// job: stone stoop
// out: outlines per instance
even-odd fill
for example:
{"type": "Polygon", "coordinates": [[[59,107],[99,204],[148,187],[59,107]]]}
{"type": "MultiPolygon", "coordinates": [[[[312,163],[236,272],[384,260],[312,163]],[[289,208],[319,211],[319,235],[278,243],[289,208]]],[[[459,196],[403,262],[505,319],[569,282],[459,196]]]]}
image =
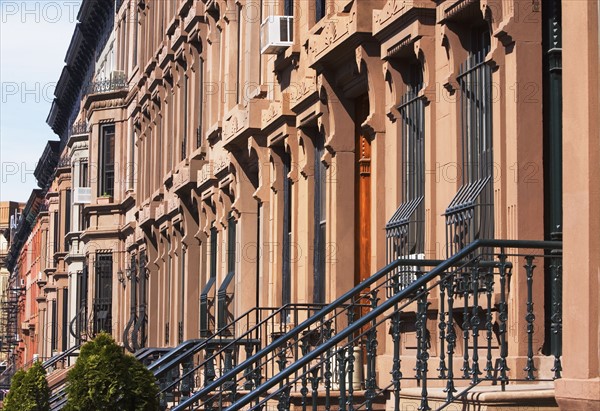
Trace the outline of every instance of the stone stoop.
{"type": "MultiPolygon", "coordinates": [[[[505,392],[498,386],[485,386],[475,387],[465,395],[463,399],[457,400],[445,408],[446,411],[552,411],[559,410],[555,397],[554,384],[550,382],[537,384],[519,384],[507,385],[505,392]]],[[[417,411],[421,401],[421,388],[406,388],[401,391],[401,411],[417,411]]],[[[437,409],[445,403],[446,394],[442,388],[430,388],[428,392],[429,406],[433,409],[437,409]]],[[[393,411],[393,398],[387,403],[387,410],[393,411]]],[[[458,394],[467,387],[457,387],[458,394]]]]}
{"type": "MultiPolygon", "coordinates": [[[[302,396],[300,392],[294,391],[290,393],[290,411],[299,411],[303,409],[302,400],[302,396]]],[[[375,411],[386,411],[386,402],[389,398],[389,393],[384,395],[378,394],[373,400],[372,409],[375,411]]],[[[364,403],[366,399],[364,390],[359,390],[353,392],[353,402],[355,408],[364,403]]],[[[330,393],[330,409],[334,410],[339,408],[339,391],[332,391],[330,393]]],[[[317,407],[316,411],[325,411],[325,390],[319,390],[319,394],[317,398],[317,407]]],[[[310,391],[306,399],[306,409],[313,410],[312,405],[312,394],[310,391]]],[[[276,403],[274,403],[273,409],[277,410],[276,403]]],[[[360,409],[366,409],[363,405],[360,409]]]]}
{"type": "Polygon", "coordinates": [[[62,387],[65,383],[67,374],[70,369],[58,369],[54,371],[46,376],[47,381],[52,394],[58,389],[62,387]]]}

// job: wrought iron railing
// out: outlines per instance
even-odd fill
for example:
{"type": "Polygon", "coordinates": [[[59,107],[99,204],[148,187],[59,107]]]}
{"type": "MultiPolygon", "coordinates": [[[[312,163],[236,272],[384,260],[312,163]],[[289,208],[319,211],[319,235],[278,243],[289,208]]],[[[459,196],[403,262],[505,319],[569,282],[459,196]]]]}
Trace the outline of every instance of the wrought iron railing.
{"type": "Polygon", "coordinates": [[[71,166],[71,157],[67,155],[63,155],[59,160],[57,166],[57,168],[70,168],[71,166]]]}
{"type": "Polygon", "coordinates": [[[211,318],[214,323],[214,313],[212,319],[210,314],[211,310],[214,306],[214,298],[210,296],[212,290],[215,286],[216,282],[216,278],[211,275],[208,280],[203,289],[200,296],[200,337],[208,337],[211,331],[211,318]]]}
{"type": "MultiPolygon", "coordinates": [[[[210,337],[186,341],[174,349],[149,368],[159,380],[161,405],[164,409],[175,398],[177,393],[180,398],[189,396],[194,388],[200,388],[199,381],[209,382],[233,368],[237,363],[241,354],[248,357],[263,347],[266,342],[285,334],[290,324],[298,324],[302,319],[310,316],[321,309],[324,305],[306,304],[289,304],[279,308],[253,308],[220,329],[210,337]],[[196,355],[201,352],[205,353],[200,361],[196,355]],[[231,335],[234,330],[235,336],[231,335]]],[[[246,374],[246,386],[249,386],[252,375],[246,374]]]]}
{"type": "Polygon", "coordinates": [[[93,94],[110,92],[122,90],[127,89],[128,85],[127,80],[125,76],[115,76],[109,79],[107,79],[94,81],[89,84],[86,91],[86,95],[93,94]]]}
{"type": "Polygon", "coordinates": [[[492,180],[490,176],[474,181],[461,186],[445,211],[447,255],[449,256],[458,252],[468,244],[478,239],[489,239],[494,237],[493,204],[491,197],[492,180]]]}
{"type": "MultiPolygon", "coordinates": [[[[387,247],[386,252],[387,262],[389,263],[398,259],[421,255],[424,249],[422,239],[424,239],[424,220],[423,216],[424,202],[424,198],[421,196],[412,200],[402,203],[390,219],[386,225],[386,233],[387,247]]],[[[405,286],[411,283],[415,280],[415,274],[409,270],[402,270],[398,269],[388,274],[388,276],[402,275],[400,282],[405,286]]]]}
{"type": "Polygon", "coordinates": [[[88,121],[82,120],[80,121],[75,123],[74,122],[69,131],[69,136],[87,134],[88,132],[89,126],[87,122],[88,121]]]}
{"type": "MultiPolygon", "coordinates": [[[[445,388],[446,398],[440,409],[461,398],[478,385],[497,385],[503,390],[507,384],[519,381],[550,381],[561,376],[561,353],[559,347],[552,351],[554,366],[550,369],[541,368],[545,363],[534,350],[534,341],[537,337],[534,304],[544,304],[542,295],[534,298],[534,288],[543,283],[545,277],[562,278],[561,242],[499,240],[478,240],[468,245],[452,257],[442,262],[423,260],[396,260],[296,327],[275,339],[266,347],[213,380],[205,378],[204,387],[171,409],[179,411],[194,407],[200,402],[205,410],[220,408],[219,404],[230,404],[226,410],[261,409],[268,404],[289,410],[292,404],[307,409],[330,409],[336,401],[341,409],[373,409],[375,403],[386,400],[392,394],[393,409],[399,410],[402,381],[420,385],[420,410],[430,410],[428,390],[432,385],[445,388]],[[390,370],[378,369],[379,374],[390,372],[393,379],[387,386],[379,387],[374,373],[379,331],[387,328],[391,335],[393,358],[390,370]],[[416,336],[415,367],[407,370],[402,365],[402,361],[411,359],[410,353],[401,357],[402,335],[406,326],[414,330],[416,336]],[[384,281],[389,273],[402,266],[417,267],[417,280],[403,288],[397,275],[384,281]],[[527,324],[522,336],[526,344],[513,344],[508,337],[508,329],[519,329],[514,322],[522,320],[527,324]],[[511,316],[508,309],[508,289],[519,283],[525,289],[520,298],[511,303],[511,316]],[[379,300],[383,287],[391,287],[396,291],[380,305],[379,300]],[[525,357],[525,367],[509,369],[510,360],[519,357],[525,357]],[[365,376],[357,385],[351,384],[364,368],[358,364],[365,358],[365,376]],[[437,345],[437,358],[431,356],[433,345],[437,345]],[[435,328],[429,324],[433,317],[437,320],[435,328]],[[271,374],[275,363],[278,373],[271,374]]],[[[562,320],[559,297],[553,297],[552,328],[560,339],[562,320]]]]}
{"type": "Polygon", "coordinates": [[[76,345],[63,352],[48,359],[42,363],[42,367],[46,370],[54,369],[59,363],[64,368],[71,366],[71,357],[78,357],[79,353],[80,345],[76,345]]]}
{"type": "Polygon", "coordinates": [[[95,335],[102,331],[109,333],[111,333],[112,329],[112,298],[97,298],[93,300],[93,331],[93,335],[95,335]]]}

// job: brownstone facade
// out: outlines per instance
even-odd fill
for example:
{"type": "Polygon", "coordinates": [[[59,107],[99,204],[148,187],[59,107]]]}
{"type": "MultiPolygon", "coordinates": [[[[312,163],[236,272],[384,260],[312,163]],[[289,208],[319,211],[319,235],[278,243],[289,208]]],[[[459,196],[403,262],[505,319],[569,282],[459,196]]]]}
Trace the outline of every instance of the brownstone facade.
{"type": "MultiPolygon", "coordinates": [[[[543,386],[547,394],[537,405],[566,409],[598,410],[599,374],[597,244],[598,118],[598,1],[453,1],[339,0],[307,1],[148,0],[115,2],[84,1],[48,122],[61,139],[61,155],[44,198],[49,210],[39,214],[36,227],[49,229],[47,261],[41,268],[38,328],[39,355],[68,350],[104,329],[132,353],[146,347],[169,347],[214,333],[253,307],[330,303],[395,258],[445,260],[477,239],[536,240],[564,239],[562,378],[543,386]],[[266,44],[260,33],[275,19],[293,31],[293,40],[284,45],[266,44]],[[391,249],[392,227],[401,220],[407,230],[391,249]]],[[[527,297],[526,268],[516,259],[508,297],[508,315],[517,324],[508,330],[507,360],[513,378],[526,380],[527,358],[534,359],[540,378],[552,380],[550,351],[558,349],[550,338],[552,278],[537,276],[531,299],[527,297]],[[537,339],[529,345],[529,328],[519,319],[535,317],[537,339]]],[[[377,349],[377,386],[389,386],[394,355],[390,334],[382,328],[377,349]]],[[[416,331],[408,329],[402,351],[411,368],[416,331]]],[[[425,320],[435,330],[438,306],[435,299],[425,320]]],[[[535,395],[515,396],[529,406],[536,405],[535,395]]]]}

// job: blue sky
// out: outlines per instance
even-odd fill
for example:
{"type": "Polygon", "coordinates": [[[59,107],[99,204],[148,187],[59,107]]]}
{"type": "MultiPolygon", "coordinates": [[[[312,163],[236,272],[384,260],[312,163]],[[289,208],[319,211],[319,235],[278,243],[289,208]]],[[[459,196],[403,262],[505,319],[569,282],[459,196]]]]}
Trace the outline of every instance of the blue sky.
{"type": "Polygon", "coordinates": [[[47,141],[58,139],[45,121],[53,98],[55,85],[64,64],[64,58],[75,26],[80,0],[17,0],[0,0],[0,83],[1,87],[0,104],[0,201],[26,201],[32,189],[37,187],[33,171],[47,141]]]}

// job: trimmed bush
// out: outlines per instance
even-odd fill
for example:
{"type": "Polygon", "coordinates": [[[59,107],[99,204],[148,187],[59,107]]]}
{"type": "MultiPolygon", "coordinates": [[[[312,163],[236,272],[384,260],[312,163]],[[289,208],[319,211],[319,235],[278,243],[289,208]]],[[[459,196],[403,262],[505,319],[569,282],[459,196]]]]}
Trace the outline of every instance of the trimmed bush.
{"type": "Polygon", "coordinates": [[[73,368],[67,373],[67,389],[68,401],[65,409],[71,411],[151,411],[158,410],[158,390],[154,376],[144,365],[131,355],[124,353],[123,349],[117,345],[109,334],[101,333],[93,340],[85,344],[81,348],[80,354],[73,368]]]}
{"type": "Polygon", "coordinates": [[[46,378],[46,373],[40,362],[35,362],[31,368],[27,372],[20,370],[13,376],[9,392],[4,402],[4,411],[45,411],[49,410],[49,402],[50,392],[46,378]]]}

